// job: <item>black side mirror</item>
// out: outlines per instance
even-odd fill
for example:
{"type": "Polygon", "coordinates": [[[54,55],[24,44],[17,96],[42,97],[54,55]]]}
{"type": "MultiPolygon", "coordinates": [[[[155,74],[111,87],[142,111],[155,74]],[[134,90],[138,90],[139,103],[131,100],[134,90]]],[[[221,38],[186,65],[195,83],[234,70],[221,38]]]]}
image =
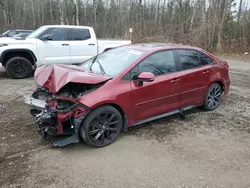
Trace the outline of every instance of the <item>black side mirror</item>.
{"type": "Polygon", "coordinates": [[[51,42],[52,38],[52,35],[50,34],[46,34],[40,38],[42,39],[40,40],[45,41],[49,41],[50,40],[51,42]]]}

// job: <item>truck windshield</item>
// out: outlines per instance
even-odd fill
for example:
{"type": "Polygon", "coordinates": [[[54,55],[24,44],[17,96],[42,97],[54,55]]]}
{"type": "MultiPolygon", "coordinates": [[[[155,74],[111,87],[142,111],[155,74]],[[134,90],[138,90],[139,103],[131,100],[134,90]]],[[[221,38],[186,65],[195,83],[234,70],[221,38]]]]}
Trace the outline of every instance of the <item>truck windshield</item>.
{"type": "Polygon", "coordinates": [[[124,47],[120,47],[118,48],[112,49],[99,55],[92,58],[80,65],[83,68],[94,72],[100,74],[105,74],[109,76],[114,77],[120,73],[133,63],[135,61],[141,57],[144,53],[143,51],[140,51],[124,47]]]}
{"type": "Polygon", "coordinates": [[[27,38],[36,38],[41,35],[44,31],[48,29],[47,27],[41,27],[39,28],[34,31],[29,35],[28,34],[27,38]]]}

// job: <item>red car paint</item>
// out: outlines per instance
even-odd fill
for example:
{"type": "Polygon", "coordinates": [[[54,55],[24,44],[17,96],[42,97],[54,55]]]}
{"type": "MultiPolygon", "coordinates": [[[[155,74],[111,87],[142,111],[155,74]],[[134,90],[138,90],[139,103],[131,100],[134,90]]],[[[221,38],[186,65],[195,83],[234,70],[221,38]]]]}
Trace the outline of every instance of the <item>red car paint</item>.
{"type": "MultiPolygon", "coordinates": [[[[137,123],[144,120],[155,116],[191,105],[201,106],[203,102],[206,93],[208,89],[213,83],[218,82],[223,86],[224,94],[227,94],[230,86],[230,82],[228,74],[228,67],[227,63],[220,60],[202,49],[192,47],[176,45],[156,47],[137,45],[131,45],[126,47],[146,52],[144,55],[115,77],[113,78],[89,72],[77,66],[55,65],[49,65],[38,68],[35,75],[35,79],[38,84],[42,86],[48,86],[50,93],[56,93],[69,82],[95,84],[105,82],[102,86],[93,91],[82,96],[78,101],[91,109],[92,109],[105,104],[109,104],[114,106],[123,112],[128,121],[128,126],[132,126],[137,123]],[[149,55],[162,50],[174,50],[176,49],[189,49],[201,52],[213,59],[213,63],[205,66],[177,72],[164,75],[158,76],[151,82],[144,82],[143,85],[138,85],[138,81],[123,80],[123,77],[136,65],[149,55]]],[[[60,122],[64,119],[65,115],[59,115],[60,122]]]]}
{"type": "Polygon", "coordinates": [[[73,65],[70,66],[66,65],[45,65],[40,67],[36,70],[36,71],[34,76],[37,84],[44,86],[49,89],[50,93],[55,93],[59,91],[59,89],[60,89],[68,83],[71,82],[80,83],[82,82],[88,84],[95,84],[106,81],[107,80],[111,78],[106,76],[90,73],[92,72],[88,72],[81,68],[77,66],[73,65]]]}

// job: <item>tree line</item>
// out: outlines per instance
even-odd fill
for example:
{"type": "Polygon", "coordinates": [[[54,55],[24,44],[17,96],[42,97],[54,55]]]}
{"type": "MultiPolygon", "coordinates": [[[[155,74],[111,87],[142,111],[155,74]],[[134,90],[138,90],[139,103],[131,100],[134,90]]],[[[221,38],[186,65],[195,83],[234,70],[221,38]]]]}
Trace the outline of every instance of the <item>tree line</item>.
{"type": "Polygon", "coordinates": [[[25,29],[35,29],[41,25],[56,24],[86,25],[94,27],[99,38],[121,38],[130,39],[129,28],[133,28],[133,42],[167,42],[180,43],[198,46],[206,49],[212,52],[242,52],[249,51],[250,45],[250,11],[247,7],[248,0],[0,0],[0,32],[10,29],[22,28],[25,29]]]}

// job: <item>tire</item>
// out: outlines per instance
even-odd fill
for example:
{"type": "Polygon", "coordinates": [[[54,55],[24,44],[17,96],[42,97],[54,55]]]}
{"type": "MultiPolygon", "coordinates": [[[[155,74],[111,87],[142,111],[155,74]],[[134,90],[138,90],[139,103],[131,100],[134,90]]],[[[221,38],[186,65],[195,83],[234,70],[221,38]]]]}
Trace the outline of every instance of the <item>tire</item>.
{"type": "Polygon", "coordinates": [[[211,111],[215,109],[220,105],[221,101],[222,94],[222,90],[221,86],[217,83],[215,83],[213,84],[209,87],[204,100],[202,108],[207,111],[211,111]]]}
{"type": "Polygon", "coordinates": [[[122,127],[123,123],[123,119],[119,111],[115,108],[111,106],[107,105],[105,106],[99,107],[93,110],[86,118],[83,122],[80,128],[79,133],[81,137],[84,141],[87,144],[91,146],[98,147],[103,147],[108,145],[114,142],[120,134],[122,127]]]}
{"type": "Polygon", "coordinates": [[[20,79],[29,77],[33,71],[33,67],[31,62],[27,59],[23,57],[14,57],[10,59],[9,59],[6,64],[6,71],[9,76],[16,79],[20,79]]]}

